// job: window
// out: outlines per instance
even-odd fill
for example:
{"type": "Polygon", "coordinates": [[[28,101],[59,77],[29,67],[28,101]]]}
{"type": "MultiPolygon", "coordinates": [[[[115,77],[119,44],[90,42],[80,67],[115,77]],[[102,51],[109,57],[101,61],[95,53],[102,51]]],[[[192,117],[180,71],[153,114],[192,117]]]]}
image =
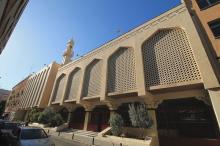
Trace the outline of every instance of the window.
{"type": "Polygon", "coordinates": [[[40,139],[47,138],[48,137],[44,130],[42,129],[23,129],[21,132],[21,139],[25,140],[26,139],[40,139]]]}
{"type": "Polygon", "coordinates": [[[204,9],[208,7],[212,6],[218,3],[219,1],[220,3],[220,0],[197,0],[197,4],[199,5],[200,9],[204,9]]]}
{"type": "Polygon", "coordinates": [[[213,34],[215,37],[216,38],[220,38],[220,18],[218,19],[217,19],[208,23],[211,30],[212,30],[213,34]]]}

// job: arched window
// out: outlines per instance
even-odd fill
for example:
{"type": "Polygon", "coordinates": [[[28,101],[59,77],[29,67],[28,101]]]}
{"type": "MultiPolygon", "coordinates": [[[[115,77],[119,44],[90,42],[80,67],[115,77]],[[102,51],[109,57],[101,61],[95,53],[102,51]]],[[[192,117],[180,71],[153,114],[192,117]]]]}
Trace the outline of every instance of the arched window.
{"type": "Polygon", "coordinates": [[[61,99],[63,95],[61,94],[63,93],[65,80],[64,81],[65,77],[65,74],[62,74],[57,80],[55,87],[53,99],[55,99],[53,101],[55,102],[59,102],[61,99]]]}
{"type": "Polygon", "coordinates": [[[112,54],[108,61],[108,93],[119,92],[128,92],[132,90],[136,89],[136,82],[135,63],[134,52],[132,48],[120,48],[113,54],[112,54]]]}
{"type": "Polygon", "coordinates": [[[66,95],[65,99],[68,100],[76,99],[79,88],[80,76],[82,73],[82,72],[79,68],[75,68],[77,69],[74,69],[71,73],[69,77],[67,88],[66,95]]]}
{"type": "Polygon", "coordinates": [[[151,37],[144,42],[142,46],[142,51],[144,67],[145,81],[147,87],[154,86],[163,85],[167,85],[184,82],[199,80],[202,79],[197,65],[193,55],[193,52],[186,34],[184,30],[180,28],[171,28],[169,29],[163,29],[158,31],[151,37]]]}
{"type": "Polygon", "coordinates": [[[100,95],[101,87],[102,71],[102,61],[97,59],[96,59],[92,61],[93,62],[89,64],[86,69],[85,74],[84,84],[83,93],[83,97],[91,97],[98,96],[100,95]]]}

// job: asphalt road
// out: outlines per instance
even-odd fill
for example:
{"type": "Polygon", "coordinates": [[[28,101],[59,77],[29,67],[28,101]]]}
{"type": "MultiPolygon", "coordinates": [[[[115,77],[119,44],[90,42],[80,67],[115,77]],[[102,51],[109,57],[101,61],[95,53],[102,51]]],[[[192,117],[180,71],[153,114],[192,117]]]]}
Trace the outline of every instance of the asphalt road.
{"type": "Polygon", "coordinates": [[[70,140],[64,139],[61,137],[50,136],[52,137],[50,138],[54,141],[55,145],[56,146],[89,146],[87,145],[86,145],[76,142],[70,140]]]}

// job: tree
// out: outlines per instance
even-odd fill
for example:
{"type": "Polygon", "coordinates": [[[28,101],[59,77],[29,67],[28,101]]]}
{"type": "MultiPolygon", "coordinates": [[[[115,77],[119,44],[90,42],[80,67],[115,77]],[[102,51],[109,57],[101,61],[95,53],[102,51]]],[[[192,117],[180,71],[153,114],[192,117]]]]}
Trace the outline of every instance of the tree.
{"type": "Polygon", "coordinates": [[[52,118],[50,122],[50,126],[53,127],[61,125],[65,122],[64,121],[62,117],[58,112],[57,114],[55,114],[53,118],[52,118]]]}
{"type": "Polygon", "coordinates": [[[45,108],[43,112],[39,115],[38,120],[39,122],[43,124],[47,124],[52,127],[58,126],[63,124],[64,122],[60,114],[55,112],[53,109],[54,108],[48,107],[46,108],[45,108]]]}
{"type": "Polygon", "coordinates": [[[29,113],[28,116],[30,122],[38,122],[38,118],[40,114],[40,111],[35,107],[33,107],[29,113]]]}
{"type": "Polygon", "coordinates": [[[112,114],[114,115],[111,115],[109,122],[111,127],[111,131],[114,136],[118,136],[122,134],[122,129],[124,122],[122,117],[120,117],[122,116],[116,113],[112,114]]]}
{"type": "Polygon", "coordinates": [[[0,104],[0,116],[4,113],[6,102],[7,101],[1,101],[0,104]]]}
{"type": "Polygon", "coordinates": [[[54,110],[52,109],[54,108],[48,107],[46,108],[45,108],[43,112],[39,115],[38,121],[43,124],[46,124],[51,123],[49,122],[53,120],[52,119],[55,115],[56,114],[54,110]]]}
{"type": "Polygon", "coordinates": [[[129,115],[132,125],[132,126],[140,128],[142,130],[142,134],[141,136],[143,139],[144,129],[146,128],[150,128],[153,124],[153,122],[148,113],[147,107],[144,103],[134,104],[134,103],[129,105],[129,115]]]}

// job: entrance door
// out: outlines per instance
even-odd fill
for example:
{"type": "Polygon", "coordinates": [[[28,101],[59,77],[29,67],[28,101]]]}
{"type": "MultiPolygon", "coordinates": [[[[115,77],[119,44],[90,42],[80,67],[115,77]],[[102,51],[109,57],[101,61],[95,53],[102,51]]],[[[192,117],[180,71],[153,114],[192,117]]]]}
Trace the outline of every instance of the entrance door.
{"type": "Polygon", "coordinates": [[[157,112],[157,122],[159,138],[160,146],[215,146],[220,145],[220,141],[218,137],[217,127],[215,119],[214,114],[211,107],[207,105],[202,101],[200,101],[194,98],[190,98],[186,99],[182,99],[166,100],[158,107],[157,112]]]}
{"type": "Polygon", "coordinates": [[[77,129],[83,129],[84,125],[85,113],[85,111],[83,107],[78,107],[76,110],[71,113],[70,121],[69,126],[70,128],[77,129]]]}
{"type": "Polygon", "coordinates": [[[99,132],[103,130],[109,126],[108,121],[110,116],[110,112],[108,108],[109,107],[103,106],[99,106],[97,107],[91,112],[91,116],[88,126],[88,130],[92,131],[99,132]]]}

